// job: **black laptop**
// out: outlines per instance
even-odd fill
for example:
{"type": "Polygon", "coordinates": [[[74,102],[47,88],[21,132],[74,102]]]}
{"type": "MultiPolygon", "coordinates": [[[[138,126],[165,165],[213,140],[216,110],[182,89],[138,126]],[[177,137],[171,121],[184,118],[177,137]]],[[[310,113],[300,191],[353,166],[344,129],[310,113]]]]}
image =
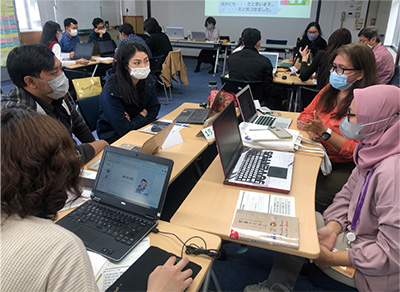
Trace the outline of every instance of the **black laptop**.
{"type": "MultiPolygon", "coordinates": [[[[171,256],[175,256],[179,259],[176,255],[165,251],[157,247],[151,246],[117,281],[105,291],[120,292],[147,291],[147,284],[149,275],[153,272],[156,267],[164,264],[171,256]]],[[[190,261],[182,271],[186,270],[190,268],[194,273],[190,276],[194,279],[198,273],[202,267],[190,261]]]]}
{"type": "Polygon", "coordinates": [[[77,235],[83,242],[87,249],[98,253],[114,261],[119,261],[132,249],[158,224],[165,198],[174,161],[168,159],[110,146],[106,146],[104,150],[97,176],[95,182],[91,199],[57,222],[59,224],[77,235]]]}
{"type": "Polygon", "coordinates": [[[224,183],[229,184],[286,193],[290,192],[292,178],[294,158],[294,153],[288,152],[276,151],[248,148],[244,147],[242,141],[235,109],[233,102],[230,103],[218,116],[213,122],[213,126],[218,152],[219,153],[225,176],[224,183]]]}
{"type": "Polygon", "coordinates": [[[103,57],[112,57],[114,56],[115,50],[113,46],[113,42],[110,40],[104,40],[102,41],[97,41],[97,44],[100,56],[103,57]]]}
{"type": "Polygon", "coordinates": [[[83,58],[87,60],[91,60],[93,53],[94,44],[92,43],[77,43],[75,46],[75,50],[74,57],[71,59],[75,60],[83,58]]]}

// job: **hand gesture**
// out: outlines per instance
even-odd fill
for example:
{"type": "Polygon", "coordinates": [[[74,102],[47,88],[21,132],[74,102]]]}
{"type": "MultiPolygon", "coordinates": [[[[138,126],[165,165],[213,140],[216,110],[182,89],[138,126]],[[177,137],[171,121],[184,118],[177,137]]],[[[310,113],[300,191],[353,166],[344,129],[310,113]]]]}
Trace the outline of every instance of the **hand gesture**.
{"type": "Polygon", "coordinates": [[[69,54],[70,58],[73,58],[74,56],[74,52],[70,52],[69,54]]]}
{"type": "Polygon", "coordinates": [[[299,129],[304,130],[302,131],[312,132],[317,134],[320,135],[326,131],[328,129],[327,128],[322,122],[315,110],[314,109],[313,116],[314,114],[314,119],[307,118],[307,122],[299,121],[298,120],[298,125],[299,129]]]}
{"type": "Polygon", "coordinates": [[[130,122],[131,120],[129,115],[126,111],[124,114],[125,114],[125,118],[130,122]]]}
{"type": "Polygon", "coordinates": [[[77,65],[78,64],[87,65],[89,62],[90,61],[83,58],[80,59],[76,60],[77,65]]]}
{"type": "Polygon", "coordinates": [[[318,237],[320,245],[324,246],[325,247],[329,250],[332,250],[336,241],[337,237],[337,235],[329,226],[325,226],[317,230],[318,237]]]}
{"type": "Polygon", "coordinates": [[[300,53],[302,57],[302,61],[307,62],[310,54],[310,48],[309,50],[307,45],[303,50],[300,46],[299,50],[299,54],[300,53]]]}
{"type": "Polygon", "coordinates": [[[146,117],[148,113],[146,109],[143,109],[142,112],[139,113],[144,117],[146,117]]]}
{"type": "Polygon", "coordinates": [[[193,280],[190,276],[192,275],[192,270],[188,269],[182,272],[182,269],[188,264],[189,260],[185,257],[176,264],[175,265],[176,258],[171,256],[163,266],[158,266],[150,275],[148,281],[148,287],[147,292],[164,292],[175,291],[180,292],[185,290],[189,287],[193,280]]]}

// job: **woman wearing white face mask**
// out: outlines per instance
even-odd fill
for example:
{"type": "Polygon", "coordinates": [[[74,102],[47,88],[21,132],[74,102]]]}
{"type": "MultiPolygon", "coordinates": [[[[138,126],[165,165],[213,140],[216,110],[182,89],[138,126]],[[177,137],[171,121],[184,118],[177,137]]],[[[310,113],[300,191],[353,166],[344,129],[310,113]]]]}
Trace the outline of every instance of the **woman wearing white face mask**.
{"type": "Polygon", "coordinates": [[[367,47],[360,44],[348,44],[341,47],[333,53],[331,60],[331,71],[328,85],[325,86],[298,118],[298,128],[308,132],[311,139],[321,142],[326,149],[333,166],[331,174],[325,176],[320,173],[317,180],[316,193],[316,211],[323,212],[331,203],[334,196],[342,187],[346,181],[354,167],[353,158],[353,151],[358,142],[346,138],[341,135],[339,128],[340,121],[346,116],[346,112],[353,98],[353,90],[356,88],[362,88],[376,84],[376,68],[374,55],[367,47]]]}
{"type": "Polygon", "coordinates": [[[144,47],[136,43],[127,43],[118,51],[114,65],[114,73],[106,83],[100,96],[99,119],[97,125],[97,132],[98,136],[110,143],[112,143],[130,131],[140,128],[156,119],[158,113],[160,108],[154,85],[155,81],[150,74],[150,65],[147,53],[144,47]]]}
{"type": "Polygon", "coordinates": [[[63,67],[71,65],[80,64],[85,65],[90,61],[82,58],[78,60],[62,60],[61,53],[61,48],[59,43],[62,38],[61,28],[59,24],[55,22],[51,21],[47,21],[44,25],[39,43],[44,45],[50,48],[56,56],[61,62],[63,67]]]}

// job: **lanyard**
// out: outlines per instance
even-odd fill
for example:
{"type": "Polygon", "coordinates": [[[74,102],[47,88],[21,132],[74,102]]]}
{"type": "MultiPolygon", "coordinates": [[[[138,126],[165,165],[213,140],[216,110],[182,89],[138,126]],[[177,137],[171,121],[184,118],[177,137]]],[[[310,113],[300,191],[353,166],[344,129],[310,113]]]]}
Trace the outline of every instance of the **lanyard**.
{"type": "Polygon", "coordinates": [[[373,169],[369,172],[368,179],[367,176],[365,177],[363,185],[364,187],[361,197],[358,204],[354,215],[353,218],[351,226],[351,230],[355,230],[357,222],[360,216],[361,210],[362,207],[364,202],[366,193],[369,183],[371,177],[374,170],[373,169]]]}

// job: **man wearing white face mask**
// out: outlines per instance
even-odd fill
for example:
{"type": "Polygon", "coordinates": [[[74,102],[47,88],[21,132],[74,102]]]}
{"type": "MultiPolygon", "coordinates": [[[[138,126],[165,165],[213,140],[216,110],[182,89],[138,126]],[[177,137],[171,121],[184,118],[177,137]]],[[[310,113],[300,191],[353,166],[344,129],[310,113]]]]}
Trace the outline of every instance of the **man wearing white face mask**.
{"type": "Polygon", "coordinates": [[[93,43],[91,42],[98,41],[111,40],[113,45],[114,50],[117,46],[113,39],[112,39],[110,35],[106,30],[103,19],[99,18],[94,18],[92,22],[92,24],[94,28],[92,32],[90,34],[88,38],[88,43],[93,43]]]}
{"type": "Polygon", "coordinates": [[[77,145],[77,150],[84,164],[90,160],[108,144],[103,140],[96,141],[89,128],[84,122],[79,114],[71,104],[66,96],[68,91],[69,85],[68,80],[62,70],[61,63],[49,48],[39,44],[30,44],[18,47],[12,50],[8,56],[7,61],[7,69],[11,79],[16,86],[8,95],[2,96],[1,102],[2,108],[13,108],[18,107],[32,110],[44,114],[48,115],[58,120],[67,128],[70,133],[75,135],[83,144],[77,145]]]}
{"type": "Polygon", "coordinates": [[[160,107],[154,86],[155,82],[150,74],[150,64],[146,49],[138,43],[127,43],[117,52],[114,70],[116,73],[109,78],[100,95],[99,119],[97,125],[97,133],[100,138],[112,143],[130,131],[138,129],[155,120],[158,114],[160,107]]]}
{"type": "Polygon", "coordinates": [[[64,21],[65,32],[62,33],[62,37],[59,43],[61,47],[61,52],[64,53],[68,53],[70,54],[70,58],[73,58],[75,50],[76,44],[81,42],[78,33],[78,23],[75,19],[71,18],[66,18],[64,21]]]}

